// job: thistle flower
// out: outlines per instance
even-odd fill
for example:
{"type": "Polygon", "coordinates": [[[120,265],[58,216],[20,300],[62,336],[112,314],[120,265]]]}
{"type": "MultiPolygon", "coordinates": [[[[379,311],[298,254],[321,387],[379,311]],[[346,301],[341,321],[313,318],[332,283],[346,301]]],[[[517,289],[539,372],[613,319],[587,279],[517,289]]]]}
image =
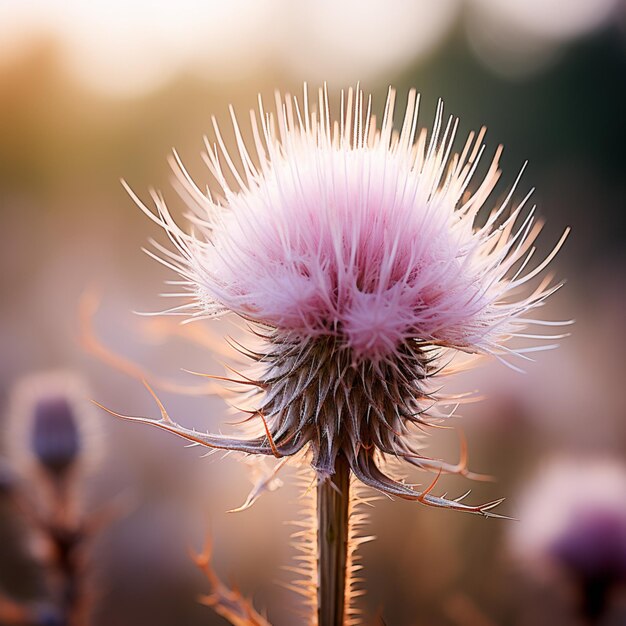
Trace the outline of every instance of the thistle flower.
{"type": "Polygon", "coordinates": [[[199,320],[233,313],[245,320],[262,347],[240,350],[253,361],[252,369],[236,379],[254,405],[250,415],[258,420],[258,437],[240,438],[198,433],[174,423],[162,407],[161,421],[139,418],[207,447],[287,458],[306,449],[320,481],[332,477],[341,457],[360,481],[387,494],[444,507],[485,513],[497,503],[474,507],[422,492],[386,474],[383,459],[393,457],[433,471],[468,473],[465,468],[422,457],[415,438],[424,426],[446,415],[434,406],[439,399],[431,381],[455,351],[504,357],[552,345],[513,350],[504,346],[511,337],[544,338],[522,332],[528,324],[552,324],[528,317],[558,288],[549,277],[533,289],[525,288],[550,263],[566,236],[542,262],[528,270],[541,224],[535,222],[534,209],[524,210],[530,194],[514,209],[509,208],[518,181],[481,226],[476,219],[499,178],[499,147],[485,176],[472,193],[468,192],[482,155],[484,131],[470,134],[460,154],[452,153],[458,120],[444,120],[442,104],[438,107],[432,134],[417,131],[418,96],[411,90],[401,130],[393,128],[395,93],[390,89],[380,129],[361,90],[342,92],[339,118],[332,119],[327,90],[321,88],[317,108],[311,108],[305,86],[304,100],[276,95],[276,115],[267,114],[259,97],[259,114],[251,113],[252,145],[245,142],[234,112],[230,108],[238,155],[232,157],[214,118],[215,144],[206,143],[205,160],[219,192],[201,192],[174,154],[179,187],[188,204],[189,233],[175,223],[161,195],[153,193],[157,213],[150,211],[129,188],[134,200],[168,234],[172,249],[153,242],[157,252],[149,253],[181,276],[182,296],[189,301],[167,311],[199,320]]]}

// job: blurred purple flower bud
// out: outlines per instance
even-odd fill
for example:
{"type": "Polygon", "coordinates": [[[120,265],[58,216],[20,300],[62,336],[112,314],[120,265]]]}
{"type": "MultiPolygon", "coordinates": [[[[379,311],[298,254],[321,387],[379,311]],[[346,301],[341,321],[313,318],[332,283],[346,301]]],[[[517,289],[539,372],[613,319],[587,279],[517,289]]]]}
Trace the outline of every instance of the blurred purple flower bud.
{"type": "Polygon", "coordinates": [[[87,464],[91,465],[100,457],[92,411],[89,401],[86,385],[73,374],[61,372],[50,372],[27,376],[15,386],[9,411],[8,433],[8,451],[11,463],[21,474],[27,474],[32,469],[44,470],[49,477],[55,480],[64,479],[73,468],[80,465],[83,470],[87,464]]]}
{"type": "Polygon", "coordinates": [[[618,462],[604,459],[582,461],[578,457],[555,459],[528,486],[521,498],[520,523],[511,528],[510,545],[518,560],[528,566],[528,572],[536,579],[564,578],[577,586],[580,592],[580,608],[587,618],[596,619],[605,612],[611,589],[626,583],[626,467],[618,462]]]}
{"type": "Polygon", "coordinates": [[[608,578],[626,581],[626,517],[617,511],[606,508],[598,508],[584,512],[577,518],[572,520],[570,525],[560,537],[555,540],[551,551],[554,559],[565,568],[583,578],[608,578]]]}
{"type": "Polygon", "coordinates": [[[65,474],[76,460],[80,452],[80,435],[76,421],[74,410],[67,398],[60,396],[42,397],[35,403],[33,414],[33,421],[31,435],[31,442],[32,450],[41,465],[52,474],[59,476],[65,474]]]}
{"type": "Polygon", "coordinates": [[[0,457],[0,497],[9,495],[13,490],[16,480],[15,476],[8,462],[2,457],[0,457]]]}

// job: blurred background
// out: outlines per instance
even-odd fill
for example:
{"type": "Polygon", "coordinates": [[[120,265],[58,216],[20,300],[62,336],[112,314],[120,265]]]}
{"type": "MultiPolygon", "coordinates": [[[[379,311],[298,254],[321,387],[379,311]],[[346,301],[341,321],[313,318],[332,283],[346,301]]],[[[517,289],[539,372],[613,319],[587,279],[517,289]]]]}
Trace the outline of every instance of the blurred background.
{"type": "MultiPolygon", "coordinates": [[[[155,376],[197,387],[195,396],[159,392],[171,414],[187,425],[215,431],[230,417],[220,400],[199,394],[198,381],[181,369],[222,374],[219,356],[178,334],[175,326],[154,324],[131,313],[165,308],[158,294],[171,274],[139,250],[158,230],[134,205],[118,181],[123,177],[143,199],[154,186],[176,207],[167,158],[174,145],[191,173],[202,183],[209,179],[199,156],[214,113],[226,128],[230,102],[243,118],[261,92],[269,102],[275,88],[299,94],[305,79],[313,88],[326,80],[332,94],[359,81],[381,111],[389,84],[403,95],[413,86],[422,94],[421,126],[430,126],[439,97],[460,121],[460,137],[486,124],[488,153],[504,143],[503,176],[496,196],[505,194],[526,159],[529,163],[518,194],[536,186],[534,199],[547,223],[540,241],[547,252],[568,224],[573,232],[551,268],[568,282],[541,313],[548,319],[576,319],[571,336],[517,373],[492,362],[448,382],[447,390],[479,390],[487,398],[462,410],[472,469],[496,476],[498,482],[474,484],[462,479],[442,478],[442,488],[459,495],[471,487],[473,502],[507,497],[501,513],[520,518],[536,480],[541,482],[544,465],[557,455],[576,467],[601,461],[619,468],[626,461],[625,330],[626,5],[618,0],[395,0],[300,0],[179,0],[175,2],[103,0],[0,0],[0,347],[1,440],[3,453],[11,460],[29,440],[14,439],[12,390],[20,379],[37,371],[72,370],[84,379],[85,395],[126,414],[156,415],[157,407],[141,384],[81,346],[80,302],[85,293],[99,294],[100,304],[91,321],[102,343],[155,376]]],[[[301,504],[292,471],[284,472],[285,485],[240,514],[226,513],[243,502],[251,486],[248,469],[235,456],[206,458],[173,436],[125,423],[91,407],[82,409],[97,426],[98,467],[85,468],[79,508],[86,517],[121,499],[124,507],[93,538],[89,570],[94,581],[93,623],[106,626],[225,623],[195,600],[208,586],[187,555],[190,548],[199,549],[208,530],[214,541],[214,566],[225,582],[237,585],[276,626],[298,624],[298,599],[279,584],[290,580],[289,520],[296,519],[301,504]]],[[[371,511],[371,531],[379,538],[362,549],[366,595],[360,600],[369,624],[381,615],[388,625],[462,626],[580,624],[580,580],[538,542],[515,540],[514,522],[490,520],[381,499],[371,511]]],[[[6,498],[0,501],[0,593],[21,603],[39,603],[42,593],[28,518],[6,498]]],[[[626,624],[625,594],[615,586],[607,596],[600,623],[626,624]]],[[[460,443],[453,433],[436,434],[429,443],[432,456],[455,460],[460,443]]],[[[615,487],[606,500],[617,508],[626,506],[626,489],[615,487]]],[[[212,322],[207,330],[218,336],[229,329],[212,322]]],[[[585,504],[593,487],[573,491],[585,504]]]]}

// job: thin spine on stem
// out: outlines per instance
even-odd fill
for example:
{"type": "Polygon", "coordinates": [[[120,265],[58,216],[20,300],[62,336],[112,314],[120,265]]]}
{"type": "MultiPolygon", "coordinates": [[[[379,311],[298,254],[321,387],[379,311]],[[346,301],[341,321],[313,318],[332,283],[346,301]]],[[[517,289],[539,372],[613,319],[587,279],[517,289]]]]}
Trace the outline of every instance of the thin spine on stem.
{"type": "Polygon", "coordinates": [[[318,550],[317,558],[318,578],[317,596],[318,600],[318,626],[344,626],[346,611],[346,595],[348,571],[350,495],[350,467],[346,458],[340,453],[336,458],[334,472],[329,476],[318,480],[317,490],[318,550]]]}
{"type": "MultiPolygon", "coordinates": [[[[319,626],[330,623],[328,614],[342,620],[335,623],[347,626],[357,626],[362,623],[362,613],[357,600],[365,592],[359,587],[363,579],[358,575],[361,569],[359,548],[365,543],[375,538],[362,532],[369,519],[367,508],[379,497],[366,494],[366,489],[352,476],[340,469],[341,477],[336,477],[331,487],[328,480],[319,485],[309,469],[302,468],[298,473],[298,484],[301,494],[298,500],[299,518],[289,524],[296,527],[290,538],[295,552],[295,565],[284,568],[297,576],[283,586],[302,597],[303,608],[298,615],[304,625],[319,626]],[[320,517],[328,517],[328,511],[321,515],[319,493],[327,487],[332,493],[325,494],[331,497],[339,495],[337,491],[338,483],[343,483],[345,499],[338,508],[346,514],[342,519],[344,526],[338,534],[344,538],[343,542],[333,542],[340,547],[341,556],[335,561],[341,563],[341,571],[331,571],[328,580],[324,579],[324,565],[320,556],[320,542],[324,540],[324,532],[320,524],[320,517]],[[349,481],[349,489],[346,489],[346,477],[349,481]],[[333,607],[339,607],[339,616],[333,607]],[[341,581],[340,585],[335,584],[337,580],[341,581]]],[[[329,547],[324,552],[328,555],[329,547]]]]}

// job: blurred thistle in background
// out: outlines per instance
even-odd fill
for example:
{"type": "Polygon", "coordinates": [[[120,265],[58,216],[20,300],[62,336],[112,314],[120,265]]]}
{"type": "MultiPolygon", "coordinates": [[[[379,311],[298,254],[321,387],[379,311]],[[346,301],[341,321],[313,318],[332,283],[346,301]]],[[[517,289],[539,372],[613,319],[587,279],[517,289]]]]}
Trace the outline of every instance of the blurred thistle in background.
{"type": "MultiPolygon", "coordinates": [[[[52,372],[28,376],[17,383],[13,391],[8,410],[9,417],[6,433],[9,454],[13,465],[22,477],[34,486],[40,482],[39,477],[48,485],[48,491],[66,492],[74,490],[80,486],[80,481],[74,481],[75,474],[91,472],[96,469],[102,456],[102,443],[93,407],[90,402],[86,384],[77,375],[67,372],[52,372]]],[[[46,501],[47,494],[37,494],[41,504],[46,501]]]]}
{"type": "Polygon", "coordinates": [[[19,513],[28,526],[29,555],[40,567],[40,573],[44,580],[46,601],[28,604],[16,602],[4,596],[0,597],[0,619],[2,623],[28,626],[53,625],[79,626],[89,623],[93,595],[92,582],[86,568],[88,546],[105,517],[101,511],[98,517],[86,513],[83,501],[87,474],[96,469],[102,456],[102,444],[85,383],[76,375],[68,372],[47,372],[28,376],[16,384],[9,407],[6,434],[10,463],[14,470],[14,479],[9,493],[19,513]]]}
{"type": "MultiPolygon", "coordinates": [[[[509,497],[506,511],[519,518],[515,499],[539,459],[556,451],[626,456],[626,397],[622,392],[626,345],[625,240],[626,170],[626,12],[620,0],[550,0],[520,3],[495,0],[291,2],[284,0],[146,2],[58,0],[0,0],[0,218],[2,225],[0,292],[0,400],[6,408],[14,382],[29,371],[63,367],[79,371],[89,380],[94,396],[143,416],[155,409],[143,387],[86,356],[76,339],[78,299],[94,283],[105,297],[93,325],[107,346],[150,369],[151,381],[174,378],[178,388],[189,383],[179,368],[222,373],[222,368],[190,332],[191,328],[132,318],[127,311],[163,307],[155,295],[166,274],[137,249],[145,240],[145,218],[131,209],[118,181],[123,175],[137,189],[166,188],[170,174],[165,158],[175,144],[194,179],[205,183],[205,171],[196,158],[202,135],[210,130],[210,113],[247,109],[259,91],[267,98],[274,88],[293,93],[304,82],[328,81],[331,91],[358,81],[374,96],[373,112],[380,118],[389,82],[404,93],[414,86],[423,94],[422,119],[433,119],[437,96],[462,119],[461,134],[488,122],[490,145],[507,145],[501,160],[503,171],[513,173],[528,159],[525,179],[537,184],[538,213],[547,219],[542,241],[556,242],[563,224],[570,224],[574,234],[559,255],[559,275],[571,278],[567,290],[545,305],[547,319],[576,318],[576,332],[558,349],[525,366],[525,376],[489,363],[446,381],[445,394],[479,388],[487,399],[461,408],[474,470],[497,476],[498,486],[473,483],[473,501],[485,502],[495,494],[509,497]]],[[[246,472],[233,460],[201,462],[167,435],[105,419],[102,427],[116,444],[107,450],[107,463],[89,476],[88,497],[100,502],[130,483],[139,499],[136,510],[101,536],[98,591],[107,594],[93,620],[106,626],[224,623],[194,601],[207,587],[186,559],[186,548],[201,545],[209,508],[215,568],[262,601],[275,626],[294,624],[290,594],[273,583],[289,556],[280,520],[296,518],[299,506],[289,468],[285,468],[283,493],[259,499],[252,510],[235,516],[223,513],[238,506],[249,484],[246,472]]],[[[372,616],[384,605],[384,621],[395,626],[573,625],[577,618],[545,587],[537,592],[503,554],[508,525],[487,523],[475,516],[447,515],[408,503],[382,500],[369,521],[377,540],[361,551],[368,574],[361,606],[372,616]]],[[[14,558],[22,521],[6,498],[0,504],[0,580],[14,599],[44,597],[32,589],[37,573],[14,558]]],[[[225,417],[221,401],[163,393],[171,414],[189,416],[189,427],[216,430],[225,417]]],[[[458,456],[458,439],[443,432],[431,440],[430,457],[449,460],[458,456]]],[[[457,494],[466,487],[463,479],[442,475],[437,487],[457,494]]],[[[228,148],[236,145],[224,115],[218,120],[228,148]]],[[[239,332],[216,320],[208,325],[214,335],[239,332]]],[[[2,473],[5,492],[14,484],[16,469],[2,473]]],[[[622,614],[616,606],[608,622],[619,624],[622,614]]],[[[494,196],[503,199],[508,190],[499,184],[494,196]]]]}
{"type": "Polygon", "coordinates": [[[600,624],[613,615],[618,619],[616,608],[621,595],[622,604],[626,596],[626,465],[613,459],[564,456],[539,466],[536,476],[524,488],[519,500],[519,512],[520,522],[509,529],[509,545],[512,552],[539,585],[550,584],[558,590],[559,582],[574,587],[574,604],[583,619],[590,624],[600,624]]]}

